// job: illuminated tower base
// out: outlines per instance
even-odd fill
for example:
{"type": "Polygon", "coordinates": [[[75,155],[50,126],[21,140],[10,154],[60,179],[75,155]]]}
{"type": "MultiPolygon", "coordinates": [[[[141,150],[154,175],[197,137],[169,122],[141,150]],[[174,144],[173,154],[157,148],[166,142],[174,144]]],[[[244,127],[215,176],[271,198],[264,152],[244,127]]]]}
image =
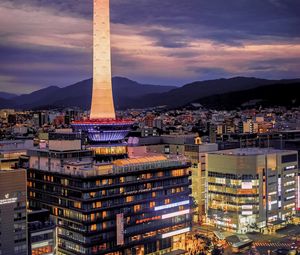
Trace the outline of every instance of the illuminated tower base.
{"type": "Polygon", "coordinates": [[[87,148],[88,148],[94,151],[96,156],[99,160],[108,161],[126,157],[127,155],[127,148],[125,143],[124,145],[124,139],[128,134],[133,123],[132,121],[128,120],[103,120],[91,120],[75,122],[72,123],[72,126],[75,132],[82,133],[87,143],[87,148]]]}

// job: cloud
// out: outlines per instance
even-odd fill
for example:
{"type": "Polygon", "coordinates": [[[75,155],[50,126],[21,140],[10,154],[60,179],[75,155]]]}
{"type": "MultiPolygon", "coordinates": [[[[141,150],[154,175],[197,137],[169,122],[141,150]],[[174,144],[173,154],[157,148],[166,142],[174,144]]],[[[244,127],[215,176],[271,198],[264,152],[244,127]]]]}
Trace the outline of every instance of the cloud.
{"type": "MultiPolygon", "coordinates": [[[[145,83],[160,83],[180,85],[188,81],[243,75],[247,75],[272,78],[282,75],[286,78],[298,77],[300,51],[300,2],[291,0],[280,1],[272,0],[265,1],[257,0],[227,0],[225,5],[222,0],[164,0],[111,0],[113,74],[132,78],[145,83]]],[[[0,55],[0,75],[11,79],[2,79],[0,90],[10,90],[13,85],[21,92],[26,92],[51,85],[64,86],[91,76],[92,64],[92,0],[1,0],[0,5],[0,55]]]]}

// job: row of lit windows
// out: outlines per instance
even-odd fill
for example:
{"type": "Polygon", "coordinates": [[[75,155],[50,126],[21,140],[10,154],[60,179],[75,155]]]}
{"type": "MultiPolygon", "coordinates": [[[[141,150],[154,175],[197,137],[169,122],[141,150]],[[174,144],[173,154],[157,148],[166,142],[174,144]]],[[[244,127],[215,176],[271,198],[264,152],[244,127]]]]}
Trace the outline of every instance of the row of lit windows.
{"type": "Polygon", "coordinates": [[[257,180],[259,178],[258,174],[256,175],[248,175],[244,174],[240,175],[224,173],[223,174],[221,170],[220,172],[215,172],[209,171],[208,174],[209,177],[215,177],[224,178],[230,180],[230,179],[235,180],[243,180],[247,181],[252,180],[257,180]]]}
{"type": "MultiPolygon", "coordinates": [[[[242,211],[244,210],[242,206],[243,205],[232,205],[227,203],[223,203],[219,201],[212,201],[209,205],[210,209],[213,209],[227,211],[235,211],[237,212],[242,211]]],[[[251,211],[258,211],[259,209],[259,207],[257,206],[252,206],[251,209],[251,211]]]]}
{"type": "Polygon", "coordinates": [[[215,200],[215,201],[219,201],[219,202],[223,201],[225,203],[233,204],[237,205],[250,204],[254,204],[259,202],[259,198],[257,197],[243,197],[227,196],[210,194],[208,199],[208,203],[210,203],[215,200]]]}
{"type": "Polygon", "coordinates": [[[58,246],[63,248],[64,249],[71,251],[77,252],[78,253],[87,254],[88,250],[82,246],[78,244],[70,242],[71,241],[66,241],[59,238],[58,241],[58,246]]]}
{"type": "Polygon", "coordinates": [[[146,231],[152,229],[156,229],[164,225],[164,226],[169,225],[182,224],[189,221],[189,215],[182,215],[180,216],[174,217],[166,219],[162,220],[164,221],[158,220],[159,221],[156,220],[147,222],[147,224],[135,224],[130,226],[126,226],[126,234],[132,234],[138,232],[146,231]]]}
{"type": "Polygon", "coordinates": [[[209,191],[221,192],[223,193],[236,194],[250,194],[248,195],[258,194],[259,192],[259,190],[257,189],[249,189],[245,190],[238,188],[240,189],[227,187],[226,186],[222,187],[217,186],[209,184],[209,191]]]}
{"type": "MultiPolygon", "coordinates": [[[[73,207],[73,208],[89,210],[109,207],[113,205],[117,205],[127,203],[149,199],[163,196],[181,193],[188,190],[187,186],[183,187],[179,187],[168,189],[161,190],[153,192],[152,193],[150,189],[150,192],[132,195],[124,197],[110,198],[112,199],[106,200],[98,201],[90,203],[86,203],[82,204],[81,202],[70,202],[68,203],[68,207],[73,207]]],[[[59,199],[58,201],[60,205],[65,205],[66,207],[66,201],[64,202],[63,203],[64,199],[59,199]]],[[[139,191],[142,192],[142,190],[139,191]]]]}
{"type": "Polygon", "coordinates": [[[66,236],[71,239],[76,241],[85,242],[86,242],[86,238],[82,235],[78,233],[73,232],[59,227],[58,230],[58,235],[66,236]]]}
{"type": "MultiPolygon", "coordinates": [[[[82,198],[86,199],[91,198],[97,198],[97,197],[101,198],[104,196],[108,196],[122,194],[126,193],[135,192],[138,190],[141,192],[144,190],[146,191],[152,189],[162,187],[166,188],[166,187],[170,186],[186,184],[189,180],[186,178],[180,178],[176,179],[172,179],[150,183],[140,184],[129,186],[111,189],[106,190],[102,190],[95,192],[91,192],[82,194],[82,198]]],[[[67,196],[77,198],[81,197],[80,193],[60,187],[56,186],[37,183],[37,187],[33,187],[36,189],[41,189],[49,193],[60,195],[67,197],[67,196]]],[[[73,206],[76,208],[81,208],[80,205],[76,205],[70,204],[65,200],[62,199],[58,201],[61,205],[68,206],[73,206]]],[[[31,191],[29,193],[30,197],[35,197],[35,193],[31,191]]],[[[30,187],[35,186],[35,184],[30,181],[28,185],[30,187]]],[[[172,194],[180,191],[171,190],[170,194],[172,194]]],[[[151,196],[154,197],[158,195],[163,195],[161,194],[155,194],[151,196]]],[[[94,206],[91,208],[98,208],[100,207],[94,206]]],[[[137,199],[143,199],[142,197],[137,199]]]]}
{"type": "Polygon", "coordinates": [[[66,227],[73,230],[78,231],[82,231],[80,232],[87,231],[87,228],[86,227],[81,225],[82,224],[78,224],[73,222],[60,219],[58,219],[58,226],[66,227]]]}
{"type": "Polygon", "coordinates": [[[284,210],[286,210],[290,209],[295,208],[296,203],[295,205],[295,203],[292,203],[284,206],[284,210]]]}
{"type": "MultiPolygon", "coordinates": [[[[167,177],[178,177],[186,175],[189,171],[186,169],[175,169],[177,170],[157,171],[159,172],[141,174],[139,175],[129,176],[125,176],[117,178],[109,179],[104,179],[81,183],[74,180],[70,180],[66,178],[62,178],[62,179],[57,178],[57,179],[51,175],[36,174],[32,172],[29,172],[29,177],[35,179],[43,180],[49,182],[60,184],[64,186],[82,186],[85,188],[98,187],[106,185],[118,184],[128,182],[135,182],[135,181],[151,179],[156,177],[157,178],[166,176],[167,177]]],[[[32,187],[32,183],[28,183],[29,187],[32,187]]]]}
{"type": "MultiPolygon", "coordinates": [[[[242,188],[245,181],[244,180],[230,179],[215,177],[208,177],[207,179],[208,183],[213,184],[211,185],[225,186],[235,188],[242,188]]],[[[245,182],[250,183],[252,184],[250,185],[254,188],[259,186],[259,180],[255,179],[251,179],[253,180],[248,180],[245,182]]]]}
{"type": "Polygon", "coordinates": [[[289,181],[284,183],[284,187],[292,185],[295,185],[296,182],[294,181],[289,181]]]}
{"type": "Polygon", "coordinates": [[[41,255],[53,253],[53,246],[49,245],[47,246],[36,248],[31,250],[31,255],[41,255]]]}
{"type": "Polygon", "coordinates": [[[93,152],[94,150],[96,154],[102,154],[106,155],[113,154],[126,154],[127,152],[127,150],[125,146],[117,146],[115,147],[106,147],[92,148],[93,152]]]}

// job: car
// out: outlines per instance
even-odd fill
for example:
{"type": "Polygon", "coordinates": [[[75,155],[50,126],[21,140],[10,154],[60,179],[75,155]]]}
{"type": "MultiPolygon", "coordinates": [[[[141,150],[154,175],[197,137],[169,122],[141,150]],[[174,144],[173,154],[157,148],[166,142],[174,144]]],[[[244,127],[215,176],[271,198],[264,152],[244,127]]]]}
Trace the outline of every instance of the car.
{"type": "Polygon", "coordinates": [[[297,250],[298,248],[299,247],[295,244],[297,243],[292,243],[291,248],[293,250],[297,250]]]}

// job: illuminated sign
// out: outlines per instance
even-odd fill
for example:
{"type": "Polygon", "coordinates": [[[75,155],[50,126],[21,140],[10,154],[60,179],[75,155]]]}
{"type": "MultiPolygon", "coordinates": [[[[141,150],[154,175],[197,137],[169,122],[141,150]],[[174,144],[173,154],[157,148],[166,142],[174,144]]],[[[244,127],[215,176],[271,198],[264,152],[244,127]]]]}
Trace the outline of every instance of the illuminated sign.
{"type": "Polygon", "coordinates": [[[256,194],[257,192],[257,190],[255,189],[237,189],[237,194],[243,194],[247,195],[256,194]]]}
{"type": "Polygon", "coordinates": [[[147,222],[156,220],[160,220],[161,218],[161,216],[153,216],[155,217],[145,218],[140,220],[136,220],[136,224],[144,223],[147,222]]]}
{"type": "Polygon", "coordinates": [[[254,213],[251,211],[242,211],[242,215],[252,215],[254,213]]]}
{"type": "Polygon", "coordinates": [[[172,213],[162,215],[162,219],[172,218],[173,217],[182,215],[189,214],[190,212],[190,210],[188,209],[186,210],[180,211],[172,213]]]}
{"type": "Polygon", "coordinates": [[[18,197],[17,199],[17,197],[12,198],[8,197],[10,196],[9,194],[5,194],[5,199],[1,199],[0,201],[0,205],[9,204],[17,202],[18,197]]]}
{"type": "Polygon", "coordinates": [[[245,189],[252,189],[252,185],[253,187],[252,182],[242,182],[242,186],[241,184],[242,187],[240,188],[245,189]]]}
{"type": "Polygon", "coordinates": [[[186,205],[190,203],[190,200],[186,200],[184,201],[183,201],[175,203],[164,205],[155,207],[154,210],[157,211],[167,209],[172,208],[183,205],[186,205]]]}
{"type": "Polygon", "coordinates": [[[117,235],[117,245],[124,245],[124,214],[122,213],[119,214],[117,214],[116,217],[117,235]]]}
{"type": "Polygon", "coordinates": [[[251,209],[249,210],[253,209],[253,205],[242,205],[242,209],[246,209],[244,210],[251,209]]]}
{"type": "Polygon", "coordinates": [[[287,189],[286,192],[287,193],[294,191],[295,191],[295,188],[291,188],[293,189],[287,189]]]}
{"type": "Polygon", "coordinates": [[[285,170],[291,170],[296,168],[296,166],[294,164],[293,166],[289,166],[285,167],[285,170]]]}
{"type": "Polygon", "coordinates": [[[188,227],[186,228],[174,231],[168,233],[162,234],[162,238],[166,238],[181,234],[186,233],[190,231],[190,227],[188,227]]]}
{"type": "Polygon", "coordinates": [[[268,194],[269,196],[276,195],[278,193],[275,191],[273,192],[272,192],[268,194]]]}
{"type": "Polygon", "coordinates": [[[286,196],[286,200],[290,200],[295,198],[295,195],[287,197],[286,196]]]}

